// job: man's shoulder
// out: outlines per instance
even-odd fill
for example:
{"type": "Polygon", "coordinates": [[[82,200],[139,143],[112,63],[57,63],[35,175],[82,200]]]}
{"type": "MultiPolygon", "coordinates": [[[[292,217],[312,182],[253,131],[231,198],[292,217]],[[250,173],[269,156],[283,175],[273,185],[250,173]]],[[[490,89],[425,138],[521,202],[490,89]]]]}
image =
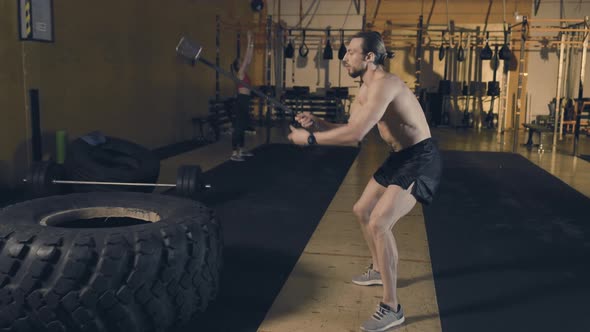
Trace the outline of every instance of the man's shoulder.
{"type": "Polygon", "coordinates": [[[375,80],[373,81],[379,85],[386,85],[388,86],[403,85],[404,83],[397,75],[387,72],[382,76],[375,80]]]}
{"type": "Polygon", "coordinates": [[[387,73],[387,77],[390,84],[399,85],[401,85],[400,86],[405,84],[403,80],[398,76],[395,74],[391,73],[387,73]]]}
{"type": "Polygon", "coordinates": [[[389,91],[396,90],[402,87],[404,83],[399,77],[393,74],[387,73],[386,74],[373,81],[370,88],[373,90],[384,91],[382,90],[389,91]]]}

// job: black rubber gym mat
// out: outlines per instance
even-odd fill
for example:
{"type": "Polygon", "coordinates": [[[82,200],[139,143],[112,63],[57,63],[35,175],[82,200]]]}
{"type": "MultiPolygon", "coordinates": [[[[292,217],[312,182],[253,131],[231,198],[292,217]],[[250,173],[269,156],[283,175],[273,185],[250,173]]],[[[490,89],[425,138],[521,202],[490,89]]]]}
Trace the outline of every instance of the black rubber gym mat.
{"type": "Polygon", "coordinates": [[[271,144],[261,146],[253,151],[255,155],[244,162],[226,162],[204,174],[207,182],[215,188],[201,200],[214,209],[223,225],[224,247],[224,267],[218,299],[210,305],[206,312],[178,331],[233,331],[256,331],[267,313],[344,178],[358,152],[357,148],[321,147],[302,148],[293,145],[271,144]]]}
{"type": "Polygon", "coordinates": [[[434,202],[424,210],[442,328],[443,332],[528,331],[590,331],[590,317],[588,313],[590,292],[590,199],[518,154],[501,153],[443,151],[444,171],[440,188],[434,202]]]}
{"type": "Polygon", "coordinates": [[[205,146],[210,144],[209,142],[202,140],[191,140],[185,141],[168,145],[151,150],[160,160],[164,160],[177,155],[205,146]]]}

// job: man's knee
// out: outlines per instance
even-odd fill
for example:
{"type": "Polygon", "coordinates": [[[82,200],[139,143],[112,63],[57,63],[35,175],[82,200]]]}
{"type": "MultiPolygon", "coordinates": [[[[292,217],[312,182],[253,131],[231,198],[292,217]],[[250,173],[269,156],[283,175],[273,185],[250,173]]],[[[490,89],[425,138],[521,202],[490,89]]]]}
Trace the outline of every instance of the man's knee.
{"type": "Polygon", "coordinates": [[[364,224],[368,223],[370,214],[369,208],[365,205],[363,204],[359,201],[358,201],[354,204],[353,208],[353,212],[357,218],[357,219],[360,223],[364,224]]]}
{"type": "Polygon", "coordinates": [[[372,215],[369,219],[368,225],[368,230],[374,238],[375,237],[380,237],[389,233],[391,233],[391,224],[390,220],[386,220],[380,217],[379,217],[372,215]]]}

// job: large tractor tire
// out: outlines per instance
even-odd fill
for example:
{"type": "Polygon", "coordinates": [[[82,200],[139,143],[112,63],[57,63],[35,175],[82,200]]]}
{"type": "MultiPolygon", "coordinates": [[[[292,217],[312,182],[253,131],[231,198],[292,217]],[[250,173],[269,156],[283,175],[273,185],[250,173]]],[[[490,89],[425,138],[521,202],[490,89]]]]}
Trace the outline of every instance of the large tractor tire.
{"type": "Polygon", "coordinates": [[[0,331],[88,331],[115,332],[166,331],[189,320],[193,314],[204,311],[217,294],[222,263],[222,237],[221,226],[212,211],[200,203],[186,199],[162,195],[124,192],[112,193],[96,193],[45,197],[9,206],[0,211],[0,331]]]}

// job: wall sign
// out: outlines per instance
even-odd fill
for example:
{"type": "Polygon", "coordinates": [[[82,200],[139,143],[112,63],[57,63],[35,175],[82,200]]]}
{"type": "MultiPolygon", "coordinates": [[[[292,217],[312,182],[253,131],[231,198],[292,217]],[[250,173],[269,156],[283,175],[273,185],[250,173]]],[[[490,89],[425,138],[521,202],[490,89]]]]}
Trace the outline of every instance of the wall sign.
{"type": "Polygon", "coordinates": [[[54,42],[53,15],[53,0],[18,0],[19,24],[19,40],[26,40],[48,42],[54,42]]]}

